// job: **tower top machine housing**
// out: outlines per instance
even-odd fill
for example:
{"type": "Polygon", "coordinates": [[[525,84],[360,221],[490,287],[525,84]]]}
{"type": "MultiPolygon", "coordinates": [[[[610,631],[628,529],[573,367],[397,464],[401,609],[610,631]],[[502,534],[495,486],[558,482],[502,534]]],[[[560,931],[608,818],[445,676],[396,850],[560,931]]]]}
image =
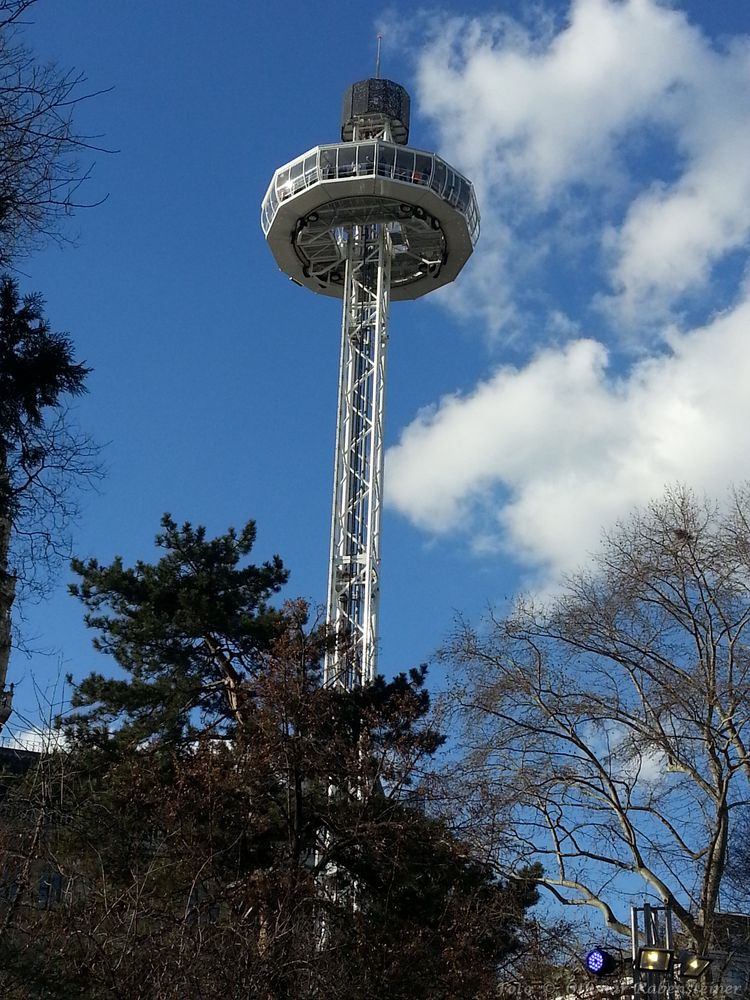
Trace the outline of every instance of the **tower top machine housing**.
{"type": "Polygon", "coordinates": [[[278,265],[295,283],[320,294],[343,299],[343,307],[326,622],[337,638],[325,660],[324,683],[349,688],[370,683],[376,675],[380,578],[380,541],[383,492],[383,421],[389,302],[418,298],[454,280],[472,253],[479,234],[479,214],[472,184],[438,155],[408,146],[410,101],[405,88],[389,80],[377,78],[354,83],[344,94],[340,143],[317,146],[276,170],[261,205],[261,226],[278,265]]]}

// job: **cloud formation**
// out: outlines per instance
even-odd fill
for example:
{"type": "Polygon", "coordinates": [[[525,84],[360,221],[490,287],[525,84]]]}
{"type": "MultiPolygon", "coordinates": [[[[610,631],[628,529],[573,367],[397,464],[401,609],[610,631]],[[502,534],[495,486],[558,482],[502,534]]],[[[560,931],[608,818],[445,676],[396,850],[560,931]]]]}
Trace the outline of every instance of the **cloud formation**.
{"type": "Polygon", "coordinates": [[[715,494],[750,475],[750,298],[742,276],[750,243],[750,39],[737,37],[719,46],[680,12],[654,0],[574,0],[563,24],[550,13],[529,29],[503,16],[444,20],[418,53],[419,108],[434,119],[444,152],[475,181],[483,211],[483,232],[473,268],[444,298],[464,316],[481,318],[494,333],[515,335],[516,364],[495,366],[477,386],[457,392],[417,415],[387,456],[387,500],[427,533],[467,535],[476,550],[508,551],[547,580],[585,560],[603,529],[677,480],[715,494]],[[519,329],[530,345],[528,357],[518,359],[519,329]]]}
{"type": "MultiPolygon", "coordinates": [[[[539,246],[558,242],[565,214],[572,212],[581,238],[584,220],[588,223],[581,263],[603,267],[610,316],[623,324],[650,326],[711,278],[712,268],[746,241],[750,232],[750,39],[737,39],[721,50],[680,12],[651,0],[574,0],[565,23],[555,29],[547,18],[528,30],[504,16],[443,20],[419,54],[417,69],[419,109],[435,122],[443,150],[475,181],[483,211],[483,245],[471,277],[452,288],[454,306],[491,317],[492,302],[518,278],[517,260],[524,265],[539,246]],[[488,279],[488,268],[494,267],[494,283],[488,279]]],[[[501,294],[496,329],[507,317],[507,307],[501,294]]]]}
{"type": "Polygon", "coordinates": [[[670,347],[659,355],[639,360],[624,377],[611,373],[607,349],[595,340],[579,338],[560,349],[543,349],[524,367],[503,366],[465,395],[449,396],[411,422],[387,457],[388,502],[429,533],[467,531],[478,545],[508,548],[525,563],[555,574],[572,568],[594,549],[602,531],[630,508],[660,494],[666,485],[679,480],[710,492],[723,492],[728,483],[750,475],[750,335],[750,301],[746,300],[734,310],[687,334],[674,333],[670,347]]]}

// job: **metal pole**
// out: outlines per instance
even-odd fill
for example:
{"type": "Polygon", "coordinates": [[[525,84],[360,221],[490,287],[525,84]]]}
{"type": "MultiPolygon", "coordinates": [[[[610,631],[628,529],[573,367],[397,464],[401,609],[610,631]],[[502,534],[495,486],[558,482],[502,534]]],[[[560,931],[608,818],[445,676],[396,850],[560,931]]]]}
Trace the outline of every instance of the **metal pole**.
{"type": "MultiPolygon", "coordinates": [[[[658,946],[658,931],[657,916],[650,905],[647,903],[643,905],[644,921],[644,927],[646,938],[646,945],[658,946]]],[[[656,1000],[660,979],[660,974],[653,971],[647,971],[645,975],[646,991],[649,1000],[656,1000]]]]}
{"type": "MultiPolygon", "coordinates": [[[[665,947],[674,953],[675,948],[672,921],[672,911],[668,906],[664,906],[664,925],[665,947]]],[[[669,1000],[673,1000],[676,994],[675,969],[673,960],[669,970],[665,975],[666,987],[666,995],[669,1000]]]]}
{"type": "Polygon", "coordinates": [[[631,906],[631,952],[633,976],[633,992],[635,1000],[640,996],[640,971],[638,967],[639,932],[638,921],[638,910],[635,906],[631,906]]]}
{"type": "Polygon", "coordinates": [[[670,1000],[674,997],[675,991],[673,964],[666,971],[650,970],[644,971],[639,968],[639,959],[641,932],[639,924],[639,913],[643,914],[643,941],[646,948],[666,949],[674,954],[674,940],[671,909],[667,906],[654,906],[646,903],[641,907],[631,906],[631,951],[633,974],[633,990],[635,998],[646,996],[651,1000],[664,996],[670,1000]],[[663,930],[660,924],[660,915],[663,915],[663,930]]]}
{"type": "Polygon", "coordinates": [[[391,253],[389,233],[385,225],[352,226],[345,234],[348,244],[344,290],[336,446],[328,584],[327,621],[335,637],[335,647],[326,655],[323,683],[348,689],[372,682],[376,673],[383,465],[383,425],[391,253]]]}

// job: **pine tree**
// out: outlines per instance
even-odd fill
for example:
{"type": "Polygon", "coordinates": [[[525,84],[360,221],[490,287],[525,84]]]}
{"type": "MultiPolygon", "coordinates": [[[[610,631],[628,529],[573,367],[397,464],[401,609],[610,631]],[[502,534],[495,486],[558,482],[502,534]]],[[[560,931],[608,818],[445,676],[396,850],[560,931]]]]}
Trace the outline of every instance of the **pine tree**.
{"type": "Polygon", "coordinates": [[[81,582],[69,588],[86,606],[85,622],[98,633],[93,643],[97,650],[112,655],[129,678],[113,679],[94,672],[78,686],[72,705],[89,710],[74,717],[76,724],[90,728],[116,722],[119,738],[140,741],[156,738],[170,742],[192,740],[199,731],[225,735],[245,721],[261,653],[281,628],[281,616],[267,603],[286,581],[288,575],[277,555],[260,566],[244,563],[255,543],[256,529],[252,520],[238,533],[233,529],[214,539],[207,539],[205,528],[186,523],[180,527],[166,514],[156,543],[166,554],[154,564],[140,562],[128,569],[118,557],[110,566],[101,566],[96,559],[71,563],[81,582]]]}
{"type": "MultiPolygon", "coordinates": [[[[74,360],[73,347],[67,335],[53,332],[43,314],[43,302],[36,294],[21,299],[16,281],[6,276],[0,280],[0,692],[5,685],[11,648],[11,612],[16,593],[18,572],[12,561],[14,536],[22,527],[32,542],[31,556],[38,562],[39,551],[54,552],[59,541],[59,528],[70,513],[65,494],[70,478],[86,472],[92,449],[89,443],[70,434],[62,416],[65,399],[82,394],[89,369],[74,360]]],[[[9,716],[11,688],[0,707],[0,727],[9,716]]]]}
{"type": "Polygon", "coordinates": [[[207,539],[203,529],[179,528],[167,517],[160,543],[167,553],[155,564],[76,564],[83,581],[74,590],[86,603],[100,650],[114,655],[126,678],[89,677],[78,687],[76,714],[64,724],[71,752],[59,757],[58,771],[38,789],[60,821],[45,823],[37,864],[65,882],[68,905],[44,914],[18,906],[0,952],[0,984],[10,999],[21,982],[89,998],[279,998],[475,1000],[496,995],[498,964],[513,952],[534,896],[533,879],[501,883],[438,816],[420,807],[420,777],[443,740],[431,720],[425,667],[349,692],[322,686],[321,666],[328,640],[326,629],[309,623],[305,602],[288,602],[278,611],[266,604],[286,576],[278,558],[257,568],[244,565],[255,530],[207,539]],[[232,675],[213,649],[231,658],[232,675]]]}

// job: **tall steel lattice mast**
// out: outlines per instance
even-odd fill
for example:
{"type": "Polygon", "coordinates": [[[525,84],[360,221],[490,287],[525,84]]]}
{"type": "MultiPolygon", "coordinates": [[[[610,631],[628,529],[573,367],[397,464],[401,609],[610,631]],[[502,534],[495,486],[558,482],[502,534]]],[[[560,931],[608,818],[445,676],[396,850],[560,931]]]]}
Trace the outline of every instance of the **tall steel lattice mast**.
{"type": "Polygon", "coordinates": [[[325,683],[350,688],[373,681],[377,665],[381,517],[383,488],[385,370],[390,300],[417,298],[455,279],[470,256],[479,234],[479,213],[471,183],[437,155],[408,147],[410,97],[401,85],[378,78],[355,83],[344,96],[340,143],[316,147],[276,171],[262,203],[261,224],[278,265],[296,283],[319,293],[342,298],[343,309],[327,607],[327,622],[338,638],[325,663],[325,683]]]}

